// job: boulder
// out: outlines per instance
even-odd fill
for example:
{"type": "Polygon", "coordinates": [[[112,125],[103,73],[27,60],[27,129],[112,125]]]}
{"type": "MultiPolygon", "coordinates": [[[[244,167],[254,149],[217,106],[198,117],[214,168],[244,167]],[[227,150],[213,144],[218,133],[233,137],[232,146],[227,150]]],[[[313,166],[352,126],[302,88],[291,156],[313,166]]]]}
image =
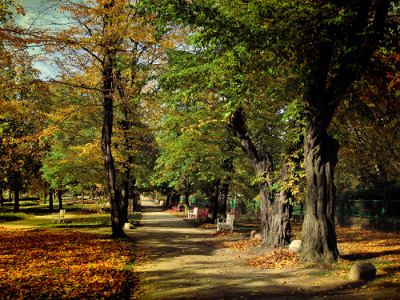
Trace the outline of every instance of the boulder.
{"type": "Polygon", "coordinates": [[[376,268],[373,264],[369,263],[356,263],[351,267],[349,275],[350,280],[355,281],[363,280],[366,281],[372,280],[375,278],[376,274],[376,268]]]}
{"type": "Polygon", "coordinates": [[[298,251],[300,248],[301,244],[301,240],[293,240],[290,244],[288,250],[292,252],[298,252],[298,251]]]}

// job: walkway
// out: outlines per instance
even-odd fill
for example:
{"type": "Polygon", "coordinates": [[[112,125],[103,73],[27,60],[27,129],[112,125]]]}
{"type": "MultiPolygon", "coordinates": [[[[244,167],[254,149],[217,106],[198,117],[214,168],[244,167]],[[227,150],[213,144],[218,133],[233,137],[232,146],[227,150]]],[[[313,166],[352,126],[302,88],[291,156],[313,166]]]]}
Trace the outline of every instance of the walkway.
{"type": "MultiPolygon", "coordinates": [[[[147,254],[151,255],[145,263],[136,267],[144,293],[137,299],[279,299],[283,297],[291,299],[306,298],[331,292],[335,292],[339,286],[347,286],[349,282],[336,276],[320,276],[310,275],[311,269],[268,270],[244,266],[245,259],[251,256],[250,251],[244,252],[237,252],[224,248],[216,248],[205,242],[213,239],[211,235],[215,230],[189,227],[181,218],[161,212],[161,208],[149,201],[144,199],[142,206],[144,212],[140,227],[128,231],[128,235],[136,239],[139,246],[147,254]]],[[[352,295],[350,299],[358,299],[352,295]]]]}

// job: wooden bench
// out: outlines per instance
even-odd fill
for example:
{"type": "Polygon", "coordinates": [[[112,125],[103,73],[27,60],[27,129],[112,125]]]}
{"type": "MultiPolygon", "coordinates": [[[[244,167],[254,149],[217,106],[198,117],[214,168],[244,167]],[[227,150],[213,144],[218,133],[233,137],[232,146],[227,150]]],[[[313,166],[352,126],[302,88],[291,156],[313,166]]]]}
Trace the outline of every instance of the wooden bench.
{"type": "Polygon", "coordinates": [[[217,219],[217,231],[222,230],[220,229],[225,229],[230,228],[232,232],[233,231],[234,215],[232,214],[227,214],[227,218],[226,219],[220,218],[217,219]]]}
{"type": "Polygon", "coordinates": [[[193,210],[189,210],[188,213],[188,218],[191,219],[197,219],[198,209],[196,206],[193,210]]]}
{"type": "Polygon", "coordinates": [[[53,213],[52,216],[52,223],[56,222],[61,223],[61,220],[64,224],[65,222],[65,216],[66,210],[64,209],[62,209],[58,212],[60,213],[53,213]]]}

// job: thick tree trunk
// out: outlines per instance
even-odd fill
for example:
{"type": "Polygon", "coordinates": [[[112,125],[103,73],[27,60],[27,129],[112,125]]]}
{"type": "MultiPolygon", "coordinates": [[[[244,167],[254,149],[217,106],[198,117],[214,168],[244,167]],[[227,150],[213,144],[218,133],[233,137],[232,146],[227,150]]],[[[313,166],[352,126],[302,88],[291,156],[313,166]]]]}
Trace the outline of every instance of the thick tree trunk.
{"type": "MultiPolygon", "coordinates": [[[[270,196],[275,198],[270,209],[269,220],[269,234],[265,237],[265,241],[267,245],[271,246],[286,245],[290,243],[291,235],[291,224],[290,226],[291,211],[289,199],[288,194],[289,192],[285,190],[282,190],[270,196]]],[[[284,164],[281,169],[278,180],[279,184],[283,184],[288,179],[290,168],[288,164],[284,164]]]]}
{"type": "Polygon", "coordinates": [[[327,132],[315,123],[309,122],[306,128],[305,143],[305,165],[307,176],[307,197],[305,217],[303,224],[302,243],[301,250],[303,262],[329,263],[337,260],[339,253],[338,253],[334,219],[335,197],[334,174],[334,169],[336,165],[339,146],[337,141],[328,136],[327,132]]]}
{"type": "Polygon", "coordinates": [[[285,203],[282,195],[276,196],[272,189],[273,182],[266,176],[273,171],[273,162],[271,157],[266,151],[258,151],[252,141],[249,137],[246,130],[245,124],[241,110],[232,113],[231,120],[231,126],[240,146],[246,155],[260,180],[259,186],[260,190],[261,228],[261,235],[263,240],[267,246],[282,246],[290,243],[290,222],[287,216],[289,213],[289,202],[285,203]]]}

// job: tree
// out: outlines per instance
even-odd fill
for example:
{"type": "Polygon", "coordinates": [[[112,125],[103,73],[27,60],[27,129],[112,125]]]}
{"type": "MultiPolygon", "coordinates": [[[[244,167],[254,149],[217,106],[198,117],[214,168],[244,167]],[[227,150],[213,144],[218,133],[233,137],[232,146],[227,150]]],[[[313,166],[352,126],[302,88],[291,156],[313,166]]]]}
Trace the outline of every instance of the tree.
{"type": "MultiPolygon", "coordinates": [[[[96,0],[83,3],[72,1],[64,1],[60,7],[61,12],[67,12],[72,23],[46,39],[53,42],[47,44],[47,50],[51,53],[55,53],[55,59],[59,59],[59,67],[62,72],[58,82],[79,88],[87,97],[82,100],[101,103],[103,116],[102,123],[101,147],[106,175],[106,185],[111,204],[111,214],[113,237],[124,237],[123,225],[126,220],[127,198],[129,185],[136,181],[135,176],[132,180],[132,153],[142,148],[133,149],[131,145],[139,140],[131,137],[135,132],[132,128],[146,128],[141,124],[137,124],[138,116],[138,110],[143,108],[139,102],[130,101],[138,97],[147,83],[148,75],[150,71],[148,67],[154,60],[159,59],[160,50],[154,42],[152,35],[152,28],[144,23],[144,19],[137,14],[135,7],[129,1],[121,0],[96,0]],[[120,133],[120,138],[116,138],[116,134],[120,133]],[[69,62],[68,66],[65,61],[69,62]]],[[[145,142],[145,137],[141,142],[145,142]]]]}
{"type": "MultiPolygon", "coordinates": [[[[385,37],[384,32],[389,34],[397,31],[394,26],[392,32],[386,31],[389,11],[398,10],[393,1],[372,1],[353,1],[346,3],[335,1],[312,2],[306,1],[247,1],[220,1],[194,2],[166,1],[161,7],[159,14],[170,20],[178,11],[180,20],[188,24],[202,29],[198,40],[219,50],[234,49],[241,53],[241,47],[258,58],[271,53],[278,62],[279,69],[289,68],[291,77],[296,79],[298,94],[304,102],[304,111],[307,121],[304,140],[305,167],[307,172],[307,208],[303,230],[302,261],[330,262],[336,259],[338,255],[334,225],[334,217],[335,189],[333,181],[334,169],[337,162],[338,143],[329,135],[327,131],[337,107],[350,87],[370,63],[373,54],[385,37]]],[[[235,78],[236,85],[240,86],[244,83],[240,75],[235,78]]],[[[233,96],[229,101],[238,104],[233,96]]],[[[268,158],[255,161],[269,161],[268,158]]]]}
{"type": "Polygon", "coordinates": [[[5,186],[14,192],[14,211],[19,211],[19,198],[20,192],[24,189],[31,179],[38,177],[43,150],[40,142],[40,132],[44,125],[43,118],[40,114],[41,104],[46,102],[46,91],[41,85],[31,85],[30,82],[37,79],[38,71],[31,67],[31,59],[24,50],[20,50],[17,52],[8,52],[9,56],[6,61],[2,61],[3,67],[0,72],[2,85],[0,93],[1,110],[0,111],[0,148],[1,158],[0,163],[3,170],[1,180],[5,186]]]}

